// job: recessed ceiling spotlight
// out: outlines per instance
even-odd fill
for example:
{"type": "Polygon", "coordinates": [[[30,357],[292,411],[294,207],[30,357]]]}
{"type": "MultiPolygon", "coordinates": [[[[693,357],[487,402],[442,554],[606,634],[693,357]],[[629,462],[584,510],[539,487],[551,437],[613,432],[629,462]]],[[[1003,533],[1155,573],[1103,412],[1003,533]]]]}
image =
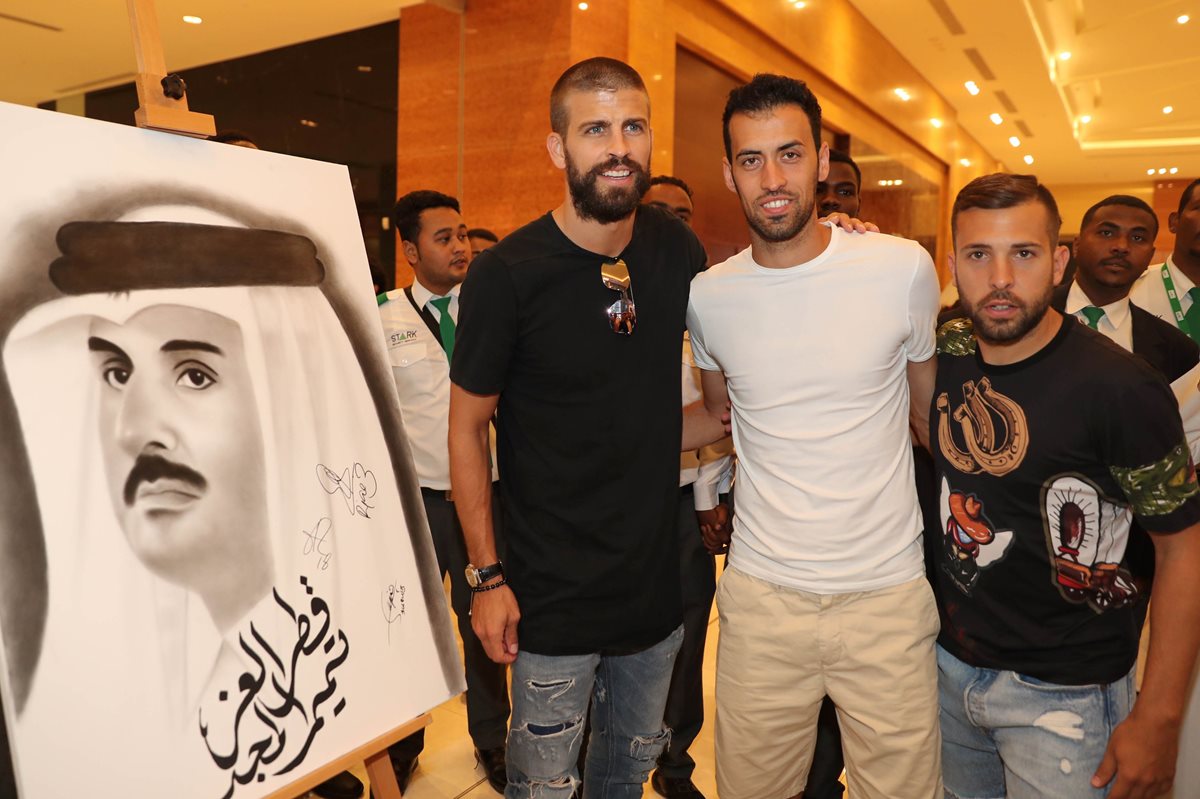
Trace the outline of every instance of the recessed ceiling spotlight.
{"type": "Polygon", "coordinates": [[[193,15],[184,15],[182,19],[184,23],[196,25],[202,24],[203,20],[201,17],[193,15]]]}
{"type": "Polygon", "coordinates": [[[1008,140],[1011,146],[1015,148],[1019,147],[1021,143],[1019,137],[1015,136],[1011,136],[1008,140]]]}
{"type": "Polygon", "coordinates": [[[971,161],[966,158],[962,158],[959,162],[961,166],[966,167],[971,167],[971,161]]]}
{"type": "Polygon", "coordinates": [[[1081,124],[1085,125],[1089,124],[1092,120],[1092,116],[1086,114],[1081,116],[1079,120],[1081,124]]]}
{"type": "Polygon", "coordinates": [[[1167,105],[1162,108],[1162,112],[1165,114],[1171,114],[1174,110],[1173,106],[1167,105]]]}
{"type": "Polygon", "coordinates": [[[1002,116],[998,113],[993,112],[989,117],[993,124],[998,125],[1002,124],[1003,120],[1002,116]]]}
{"type": "Polygon", "coordinates": [[[1169,174],[1173,175],[1178,173],[1178,171],[1179,171],[1177,167],[1173,167],[1168,170],[1169,174]]]}
{"type": "Polygon", "coordinates": [[[898,185],[896,186],[903,185],[904,180],[900,179],[897,179],[894,181],[894,185],[898,185]]]}
{"type": "Polygon", "coordinates": [[[579,10],[584,11],[588,10],[589,6],[588,2],[580,2],[577,6],[579,10]]]}
{"type": "Polygon", "coordinates": [[[361,73],[369,73],[373,71],[373,67],[369,65],[357,65],[357,71],[361,73]]]}
{"type": "Polygon", "coordinates": [[[1032,155],[1027,154],[1023,158],[1024,162],[1028,165],[1032,165],[1034,163],[1034,159],[1032,155]]]}
{"type": "Polygon", "coordinates": [[[1147,170],[1147,175],[1154,175],[1155,173],[1155,169],[1151,168],[1147,170]]]}
{"type": "Polygon", "coordinates": [[[893,93],[903,101],[907,102],[911,99],[911,95],[903,88],[896,88],[893,93]]]}
{"type": "Polygon", "coordinates": [[[806,7],[807,3],[802,0],[796,0],[793,3],[793,8],[798,9],[802,9],[806,7]]]}
{"type": "Polygon", "coordinates": [[[298,122],[303,126],[310,128],[314,128],[318,127],[318,122],[308,119],[302,119],[298,122]]]}
{"type": "Polygon", "coordinates": [[[1165,174],[1167,173],[1167,169],[1165,168],[1160,168],[1157,170],[1158,174],[1165,174]]]}
{"type": "Polygon", "coordinates": [[[935,128],[939,128],[939,129],[943,126],[943,122],[938,118],[931,118],[929,121],[931,125],[935,128]]]}
{"type": "Polygon", "coordinates": [[[1190,20],[1190,16],[1186,14],[1181,14],[1176,20],[1178,24],[1187,24],[1190,20]]]}
{"type": "Polygon", "coordinates": [[[967,81],[963,84],[970,95],[975,96],[980,93],[980,89],[977,84],[973,81],[967,81]]]}
{"type": "Polygon", "coordinates": [[[1072,55],[1071,51],[1063,51],[1058,54],[1058,59],[1065,62],[1071,59],[1072,55]]]}

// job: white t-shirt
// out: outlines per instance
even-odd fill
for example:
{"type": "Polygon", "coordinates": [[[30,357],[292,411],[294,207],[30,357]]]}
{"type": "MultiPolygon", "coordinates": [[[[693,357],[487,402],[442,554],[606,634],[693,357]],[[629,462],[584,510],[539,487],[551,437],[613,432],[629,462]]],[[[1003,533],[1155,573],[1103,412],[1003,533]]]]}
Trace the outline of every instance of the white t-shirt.
{"type": "Polygon", "coordinates": [[[698,275],[692,283],[688,319],[695,362],[702,369],[724,371],[732,404],[733,434],[739,465],[731,562],[738,569],[772,583],[820,594],[870,590],[902,583],[923,573],[920,514],[915,490],[909,431],[908,361],[924,361],[934,355],[939,283],[929,254],[915,242],[880,234],[847,234],[834,227],[828,248],[809,262],[785,269],[764,268],[753,261],[750,248],[698,275]]]}

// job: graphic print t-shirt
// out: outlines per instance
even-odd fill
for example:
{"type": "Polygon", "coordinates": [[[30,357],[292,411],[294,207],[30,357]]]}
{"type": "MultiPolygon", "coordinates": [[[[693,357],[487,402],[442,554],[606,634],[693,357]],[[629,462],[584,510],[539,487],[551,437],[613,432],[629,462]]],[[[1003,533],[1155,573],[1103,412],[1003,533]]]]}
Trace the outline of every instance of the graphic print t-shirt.
{"type": "Polygon", "coordinates": [[[1172,534],[1200,520],[1200,494],[1174,397],[1159,374],[1099,334],[1067,319],[1052,341],[1029,359],[1003,366],[987,365],[975,351],[969,322],[955,319],[940,330],[938,374],[931,420],[931,439],[939,472],[941,539],[934,546],[942,627],[939,643],[957,658],[975,666],[1008,670],[1064,685],[1105,684],[1120,678],[1133,666],[1150,586],[1143,556],[1151,545],[1131,524],[1134,517],[1150,532],[1172,534]]]}

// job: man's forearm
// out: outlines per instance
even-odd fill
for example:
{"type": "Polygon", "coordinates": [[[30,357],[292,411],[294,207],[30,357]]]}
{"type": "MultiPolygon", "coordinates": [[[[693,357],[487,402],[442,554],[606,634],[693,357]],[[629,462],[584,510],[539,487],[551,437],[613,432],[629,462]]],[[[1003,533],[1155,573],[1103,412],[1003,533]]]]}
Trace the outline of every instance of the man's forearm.
{"type": "Polygon", "coordinates": [[[1172,536],[1156,536],[1156,569],[1150,609],[1150,643],[1143,684],[1134,711],[1149,713],[1165,722],[1178,724],[1181,720],[1200,643],[1200,585],[1196,581],[1196,575],[1200,573],[1200,524],[1172,536]]]}
{"type": "Polygon", "coordinates": [[[726,435],[726,427],[719,413],[714,413],[706,408],[703,400],[699,400],[684,407],[683,412],[683,425],[681,451],[692,451],[713,443],[726,435]]]}
{"type": "Polygon", "coordinates": [[[496,562],[498,558],[495,542],[492,515],[492,492],[488,427],[486,421],[482,426],[466,424],[453,425],[453,415],[449,439],[450,473],[454,503],[462,528],[470,562],[481,568],[496,562]]]}

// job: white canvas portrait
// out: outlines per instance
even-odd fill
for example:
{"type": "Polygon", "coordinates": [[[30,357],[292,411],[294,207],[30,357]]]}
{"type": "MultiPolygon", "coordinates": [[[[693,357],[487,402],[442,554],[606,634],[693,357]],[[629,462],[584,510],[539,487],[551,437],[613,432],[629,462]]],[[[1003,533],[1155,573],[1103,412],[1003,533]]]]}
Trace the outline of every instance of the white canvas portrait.
{"type": "Polygon", "coordinates": [[[3,337],[0,426],[6,439],[0,502],[0,618],[4,712],[21,796],[129,795],[132,774],[144,796],[257,797],[278,789],[463,690],[461,673],[386,358],[346,168],[0,104],[0,162],[7,188],[0,196],[0,333],[3,337]]]}

